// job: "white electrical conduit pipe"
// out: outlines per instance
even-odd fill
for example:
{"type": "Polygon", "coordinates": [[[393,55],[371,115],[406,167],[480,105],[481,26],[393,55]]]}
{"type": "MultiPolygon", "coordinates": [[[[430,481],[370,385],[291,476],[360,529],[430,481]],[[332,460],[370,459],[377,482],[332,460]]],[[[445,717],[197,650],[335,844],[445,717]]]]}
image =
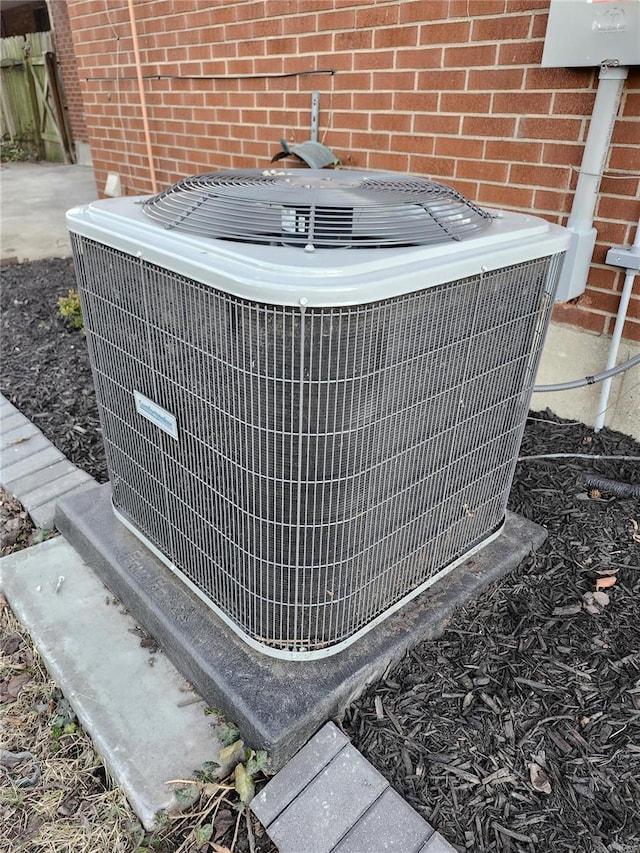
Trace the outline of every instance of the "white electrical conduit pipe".
{"type": "Polygon", "coordinates": [[[137,31],[133,4],[133,0],[128,0],[128,5],[135,61],[137,79],[139,91],[144,132],[152,189],[154,195],[158,191],[154,165],[146,101],[141,64],[137,31]]]}
{"type": "MultiPolygon", "coordinates": [[[[615,366],[617,358],[624,325],[635,278],[638,270],[631,268],[627,268],[610,347],[606,367],[607,371],[615,366]]],[[[603,428],[612,381],[611,376],[603,382],[596,419],[594,425],[594,431],[598,432],[603,428]]],[[[633,247],[640,249],[640,220],[638,220],[633,247]]]]}
{"type": "Polygon", "coordinates": [[[593,222],[601,178],[606,162],[613,130],[625,81],[628,75],[628,66],[601,66],[597,90],[570,215],[567,226],[572,233],[570,246],[563,264],[555,301],[567,301],[578,296],[584,292],[597,234],[593,222]]]}

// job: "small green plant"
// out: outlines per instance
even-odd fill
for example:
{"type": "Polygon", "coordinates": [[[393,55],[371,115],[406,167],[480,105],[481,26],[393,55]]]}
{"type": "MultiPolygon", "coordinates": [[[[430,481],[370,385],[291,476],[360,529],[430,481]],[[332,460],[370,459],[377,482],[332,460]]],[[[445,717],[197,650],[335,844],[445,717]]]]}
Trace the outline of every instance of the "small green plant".
{"type": "Polygon", "coordinates": [[[22,148],[17,141],[4,138],[0,141],[0,162],[16,162],[25,161],[31,159],[29,153],[22,148]]]}
{"type": "Polygon", "coordinates": [[[52,741],[51,742],[51,750],[54,754],[60,750],[61,746],[60,740],[66,735],[72,735],[77,733],[78,727],[77,718],[69,702],[64,697],[59,690],[55,689],[53,695],[53,699],[56,703],[55,712],[50,721],[52,741]]]}
{"type": "Polygon", "coordinates": [[[167,783],[181,786],[173,789],[178,812],[156,815],[156,828],[146,847],[140,846],[135,853],[145,853],[153,848],[153,844],[181,826],[188,832],[180,848],[209,853],[216,851],[234,851],[241,820],[245,819],[250,851],[255,851],[255,841],[249,805],[255,794],[256,778],[261,782],[268,773],[269,761],[267,753],[245,747],[234,724],[225,720],[221,710],[214,708],[205,708],[204,714],[211,717],[216,737],[224,745],[218,756],[219,762],[206,760],[194,774],[194,779],[174,779],[167,783]],[[234,835],[229,847],[223,846],[223,838],[234,835]],[[223,781],[219,776],[226,770],[231,772],[223,781]]]}
{"type": "Polygon", "coordinates": [[[77,330],[84,330],[84,326],[79,295],[77,290],[70,289],[67,296],[59,297],[58,302],[60,316],[64,318],[70,327],[77,330]]]}

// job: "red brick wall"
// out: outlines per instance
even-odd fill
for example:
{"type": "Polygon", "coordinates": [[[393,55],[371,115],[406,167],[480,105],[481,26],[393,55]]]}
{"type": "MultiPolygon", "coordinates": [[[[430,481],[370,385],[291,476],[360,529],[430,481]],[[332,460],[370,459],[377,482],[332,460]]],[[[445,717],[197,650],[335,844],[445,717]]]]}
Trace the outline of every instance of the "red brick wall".
{"type": "Polygon", "coordinates": [[[46,3],[42,0],[42,2],[34,4],[27,4],[6,8],[0,8],[1,24],[1,38],[24,35],[48,29],[39,25],[38,17],[36,11],[46,8],[46,3]]]}
{"type": "MultiPolygon", "coordinates": [[[[483,204],[534,212],[555,222],[566,224],[596,90],[597,72],[591,69],[545,69],[540,67],[549,0],[232,0],[134,0],[144,74],[176,76],[145,80],[155,167],[161,188],[186,175],[218,168],[267,166],[281,136],[299,142],[309,138],[310,94],[315,88],[321,94],[320,137],[348,166],[408,171],[443,180],[483,204]],[[233,80],[239,75],[272,75],[333,68],[335,74],[233,80]],[[187,75],[221,75],[223,80],[189,80],[187,75]]],[[[126,0],[69,0],[68,4],[98,185],[103,187],[107,172],[119,172],[128,194],[151,191],[126,0]]],[[[626,84],[596,212],[599,235],[587,292],[574,303],[556,309],[557,319],[600,332],[611,332],[623,276],[603,263],[610,244],[631,243],[640,209],[640,70],[633,69],[626,84]]],[[[640,293],[632,297],[625,335],[640,341],[640,293]]]]}
{"type": "Polygon", "coordinates": [[[88,137],[84,114],[84,108],[72,38],[66,0],[50,0],[49,7],[49,14],[54,35],[57,57],[63,84],[69,119],[73,138],[75,142],[88,142],[88,137]]]}

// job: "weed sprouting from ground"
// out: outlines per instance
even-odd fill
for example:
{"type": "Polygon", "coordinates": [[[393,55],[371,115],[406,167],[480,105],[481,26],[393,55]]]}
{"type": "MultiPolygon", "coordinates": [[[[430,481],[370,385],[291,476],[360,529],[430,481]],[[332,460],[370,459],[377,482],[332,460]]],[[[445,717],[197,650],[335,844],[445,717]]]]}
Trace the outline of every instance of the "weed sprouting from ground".
{"type": "Polygon", "coordinates": [[[84,325],[79,294],[76,289],[70,289],[67,296],[62,296],[58,298],[58,308],[60,316],[66,320],[68,326],[75,330],[84,330],[84,325]]]}
{"type": "Polygon", "coordinates": [[[0,142],[0,162],[18,162],[32,160],[34,158],[31,152],[23,147],[18,140],[14,140],[4,137],[0,142]]]}

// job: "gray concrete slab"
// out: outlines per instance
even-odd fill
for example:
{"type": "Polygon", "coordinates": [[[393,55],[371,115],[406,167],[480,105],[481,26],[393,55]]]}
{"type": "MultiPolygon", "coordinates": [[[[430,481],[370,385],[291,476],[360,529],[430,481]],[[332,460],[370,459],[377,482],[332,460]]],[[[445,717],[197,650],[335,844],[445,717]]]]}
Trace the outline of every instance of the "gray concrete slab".
{"type": "Polygon", "coordinates": [[[203,701],[184,704],[194,697],[179,673],[162,653],[152,654],[140,645],[140,637],[132,632],[136,627],[136,621],[114,602],[104,586],[61,536],[0,560],[0,587],[20,622],[28,628],[49,672],[73,707],[83,727],[87,730],[114,780],[123,787],[133,808],[147,829],[153,828],[157,811],[174,807],[174,798],[167,780],[193,777],[193,772],[206,761],[218,761],[221,747],[205,714],[203,701]]]}
{"type": "Polygon", "coordinates": [[[112,512],[109,486],[59,500],[55,525],[134,615],[211,706],[220,707],[228,718],[235,720],[246,742],[269,753],[275,770],[283,766],[327,720],[339,715],[364,688],[405,655],[407,649],[424,639],[439,636],[455,609],[477,596],[484,587],[509,571],[545,540],[545,530],[509,512],[503,533],[485,548],[395,614],[381,622],[347,650],[328,659],[305,662],[276,660],[249,648],[197,596],[116,519],[112,512]]]}
{"type": "MultiPolygon", "coordinates": [[[[605,369],[611,344],[611,337],[607,335],[595,335],[589,331],[571,327],[564,323],[552,323],[548,329],[535,382],[537,386],[552,384],[596,374],[605,369]]],[[[636,367],[613,378],[606,412],[605,425],[640,440],[640,369],[636,367]]],[[[530,406],[531,411],[544,411],[547,407],[557,415],[589,425],[593,425],[600,408],[601,383],[594,383],[563,392],[533,393],[530,406]]],[[[620,363],[640,354],[640,341],[622,339],[616,362],[620,363]]]]}
{"type": "Polygon", "coordinates": [[[71,255],[70,243],[65,221],[66,210],[76,205],[87,203],[96,199],[97,195],[93,171],[90,167],[74,165],[68,166],[46,163],[20,163],[4,163],[0,169],[0,189],[1,257],[2,263],[23,262],[54,257],[66,257],[71,255]]]}

